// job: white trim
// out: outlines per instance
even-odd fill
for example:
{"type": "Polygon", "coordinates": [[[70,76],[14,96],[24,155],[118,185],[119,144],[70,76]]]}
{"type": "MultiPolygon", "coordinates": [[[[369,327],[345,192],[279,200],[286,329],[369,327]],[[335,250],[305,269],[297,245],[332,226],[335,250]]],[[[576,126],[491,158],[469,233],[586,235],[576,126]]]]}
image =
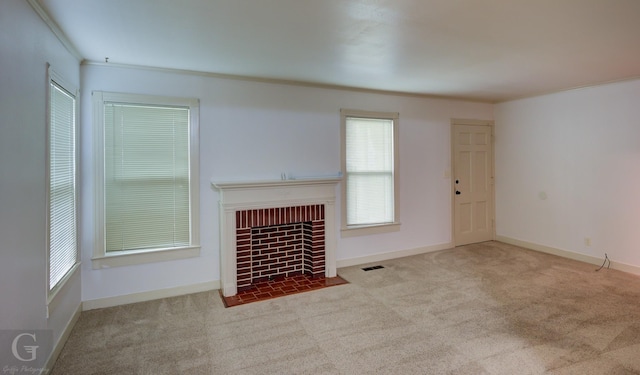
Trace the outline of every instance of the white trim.
{"type": "Polygon", "coordinates": [[[193,246],[195,247],[173,248],[160,250],[132,252],[132,251],[123,252],[120,254],[110,254],[103,256],[94,256],[92,259],[92,269],[99,269],[148,263],[175,260],[191,258],[200,256],[200,246],[193,246]]]}
{"type": "Polygon", "coordinates": [[[380,234],[400,231],[401,222],[395,222],[393,223],[389,223],[374,225],[352,226],[345,228],[341,228],[341,237],[345,238],[366,235],[380,234]]]}
{"type": "Polygon", "coordinates": [[[79,234],[79,184],[80,180],[79,175],[80,168],[79,167],[79,113],[80,109],[79,90],[75,85],[71,84],[55,71],[51,64],[46,62],[46,75],[47,79],[46,92],[46,174],[46,203],[47,209],[46,232],[46,278],[47,304],[47,318],[49,315],[49,310],[55,308],[56,303],[55,297],[77,270],[81,262],[79,234]],[[50,264],[51,258],[50,229],[51,202],[50,201],[51,145],[51,84],[55,84],[72,96],[74,101],[73,127],[74,139],[74,198],[75,210],[74,214],[76,258],[75,263],[67,272],[65,276],[52,288],[50,284],[51,273],[50,264]]]}
{"type": "Polygon", "coordinates": [[[94,149],[93,153],[94,161],[94,244],[92,260],[92,268],[96,269],[132,265],[162,261],[182,259],[200,256],[200,212],[199,147],[199,99],[195,98],[174,97],[124,93],[92,91],[93,113],[94,149]],[[104,215],[104,123],[104,102],[129,103],[189,107],[190,113],[190,190],[191,243],[189,247],[170,249],[154,249],[150,251],[128,251],[115,254],[107,254],[105,250],[104,215]]]}
{"type": "Polygon", "coordinates": [[[190,294],[215,290],[220,288],[220,280],[214,280],[190,285],[168,288],[117,296],[100,298],[96,299],[83,301],[82,306],[83,311],[116,306],[159,299],[173,297],[190,294]]]}
{"type": "MultiPolygon", "coordinates": [[[[551,91],[546,91],[509,98],[497,99],[483,99],[478,97],[464,96],[453,96],[441,94],[434,94],[404,91],[397,91],[331,84],[325,84],[317,82],[290,80],[255,76],[239,75],[193,70],[148,66],[149,65],[136,65],[112,62],[107,62],[83,59],[79,64],[84,65],[119,68],[124,69],[134,69],[167,73],[198,76],[214,78],[273,84],[316,88],[383,95],[441,100],[448,100],[458,102],[464,102],[494,104],[499,104],[571,91],[579,90],[608,85],[640,80],[640,75],[577,86],[551,91]]],[[[26,0],[30,2],[35,0],[26,0]]]]}
{"type": "Polygon", "coordinates": [[[73,43],[69,39],[66,35],[60,28],[52,19],[48,13],[40,4],[38,0],[26,0],[50,29],[56,37],[63,45],[70,54],[80,62],[84,60],[73,43]]]}
{"type": "Polygon", "coordinates": [[[270,78],[255,76],[239,75],[193,70],[158,67],[143,65],[137,65],[89,60],[84,59],[81,63],[82,65],[117,68],[124,69],[134,69],[175,74],[198,76],[204,77],[242,81],[282,85],[345,91],[404,97],[433,99],[463,102],[485,103],[490,104],[496,103],[496,100],[486,100],[477,98],[460,96],[452,96],[412,92],[407,92],[377,89],[331,84],[326,84],[315,82],[270,78]]]}
{"type": "Polygon", "coordinates": [[[399,112],[390,112],[368,111],[342,108],[340,112],[341,169],[344,178],[341,185],[341,217],[340,228],[342,237],[349,237],[392,232],[400,230],[400,172],[399,149],[400,129],[399,112]],[[347,178],[348,176],[346,164],[346,121],[347,117],[378,119],[392,120],[393,126],[393,195],[393,222],[367,225],[347,225],[347,178]]]}
{"type": "Polygon", "coordinates": [[[410,256],[433,252],[437,251],[446,250],[453,248],[453,242],[436,245],[427,246],[413,249],[381,253],[360,257],[345,259],[337,261],[337,267],[340,268],[360,265],[368,263],[378,262],[388,260],[410,256]]]}
{"type": "Polygon", "coordinates": [[[323,185],[329,183],[337,183],[341,181],[342,177],[340,176],[335,177],[310,178],[291,179],[281,180],[270,180],[248,181],[237,181],[221,182],[211,181],[211,185],[218,190],[231,189],[238,189],[269,188],[276,188],[284,186],[311,185],[323,185]]]}
{"type": "Polygon", "coordinates": [[[59,299],[55,297],[65,294],[61,292],[67,288],[69,284],[70,286],[69,280],[76,276],[75,275],[80,273],[80,267],[81,263],[77,262],[67,273],[59,282],[57,286],[52,290],[48,292],[47,301],[47,319],[51,315],[51,311],[55,310],[59,303],[59,299]]]}
{"type": "MultiPolygon", "coordinates": [[[[534,243],[499,235],[495,237],[497,241],[532,250],[554,255],[599,266],[603,264],[604,259],[567,250],[560,249],[534,243]]],[[[637,275],[640,275],[640,266],[638,266],[622,263],[611,260],[610,268],[637,275]]]]}
{"type": "Polygon", "coordinates": [[[568,92],[573,91],[588,89],[596,87],[604,86],[640,80],[640,75],[637,75],[629,77],[623,78],[604,81],[571,87],[568,88],[550,91],[543,91],[535,93],[506,99],[496,100],[488,102],[494,104],[499,104],[526,99],[534,98],[568,92]]]}
{"type": "MultiPolygon", "coordinates": [[[[105,234],[104,225],[105,206],[104,201],[104,114],[104,102],[102,92],[92,92],[92,100],[93,142],[93,148],[92,152],[94,165],[94,176],[93,174],[94,184],[93,188],[94,194],[93,210],[94,220],[94,235],[93,258],[101,257],[105,255],[104,246],[104,238],[105,234]]],[[[93,268],[96,268],[94,264],[93,268]]]]}
{"type": "Polygon", "coordinates": [[[72,331],[80,317],[82,309],[82,304],[78,304],[78,305],[76,310],[67,323],[59,338],[53,347],[48,359],[45,363],[44,368],[50,371],[52,370],[54,365],[66,343],[72,331]]]}
{"type": "Polygon", "coordinates": [[[493,127],[494,125],[494,121],[492,120],[488,120],[468,119],[464,119],[452,118],[451,121],[451,125],[468,125],[485,126],[489,126],[493,127]]]}

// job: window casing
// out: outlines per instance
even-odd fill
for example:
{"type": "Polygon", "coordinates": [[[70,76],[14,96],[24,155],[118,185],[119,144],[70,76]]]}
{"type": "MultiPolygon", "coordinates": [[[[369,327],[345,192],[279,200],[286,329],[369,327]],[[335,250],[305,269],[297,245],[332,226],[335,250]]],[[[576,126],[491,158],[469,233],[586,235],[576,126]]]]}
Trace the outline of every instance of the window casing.
{"type": "Polygon", "coordinates": [[[341,110],[342,166],[344,177],[342,184],[342,225],[343,235],[352,235],[385,232],[398,229],[398,190],[397,186],[398,174],[398,113],[374,112],[347,110],[341,110]]]}
{"type": "Polygon", "coordinates": [[[198,106],[198,99],[170,98],[143,95],[93,92],[96,149],[96,249],[93,259],[93,268],[134,264],[199,256],[199,233],[198,106]]]}
{"type": "Polygon", "coordinates": [[[48,69],[47,122],[47,230],[47,281],[48,301],[50,302],[65,283],[79,264],[77,232],[77,117],[77,90],[68,84],[50,68],[48,69]]]}

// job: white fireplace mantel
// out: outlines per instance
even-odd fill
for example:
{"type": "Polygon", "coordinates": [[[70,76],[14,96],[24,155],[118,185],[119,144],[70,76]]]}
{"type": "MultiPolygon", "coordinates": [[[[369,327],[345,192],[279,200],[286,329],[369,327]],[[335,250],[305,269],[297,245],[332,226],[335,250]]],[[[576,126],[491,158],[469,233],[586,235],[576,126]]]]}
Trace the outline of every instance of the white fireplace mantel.
{"type": "Polygon", "coordinates": [[[255,209],[288,207],[302,205],[322,204],[325,208],[325,277],[336,277],[336,236],[335,213],[336,185],[342,178],[320,178],[318,179],[280,180],[237,182],[212,182],[212,186],[220,192],[220,264],[221,290],[225,297],[237,294],[236,236],[236,211],[255,209]]]}

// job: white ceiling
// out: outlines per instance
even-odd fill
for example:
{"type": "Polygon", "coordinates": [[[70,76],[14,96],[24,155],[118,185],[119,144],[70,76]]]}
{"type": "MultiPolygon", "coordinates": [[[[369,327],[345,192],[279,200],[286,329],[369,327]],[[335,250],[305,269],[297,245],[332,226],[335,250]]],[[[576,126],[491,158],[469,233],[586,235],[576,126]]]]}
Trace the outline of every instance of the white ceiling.
{"type": "Polygon", "coordinates": [[[606,82],[640,77],[640,0],[37,0],[82,56],[87,61],[127,64],[360,88],[491,101],[500,101],[606,82]]]}

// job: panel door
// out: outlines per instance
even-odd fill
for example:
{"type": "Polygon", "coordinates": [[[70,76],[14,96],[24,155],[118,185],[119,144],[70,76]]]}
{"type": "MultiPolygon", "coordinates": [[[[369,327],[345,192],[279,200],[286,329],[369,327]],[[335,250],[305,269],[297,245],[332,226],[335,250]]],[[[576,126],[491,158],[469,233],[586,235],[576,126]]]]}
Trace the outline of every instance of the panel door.
{"type": "Polygon", "coordinates": [[[454,241],[456,246],[492,240],[493,236],[493,203],[492,140],[491,127],[483,125],[453,125],[454,189],[454,241]]]}

